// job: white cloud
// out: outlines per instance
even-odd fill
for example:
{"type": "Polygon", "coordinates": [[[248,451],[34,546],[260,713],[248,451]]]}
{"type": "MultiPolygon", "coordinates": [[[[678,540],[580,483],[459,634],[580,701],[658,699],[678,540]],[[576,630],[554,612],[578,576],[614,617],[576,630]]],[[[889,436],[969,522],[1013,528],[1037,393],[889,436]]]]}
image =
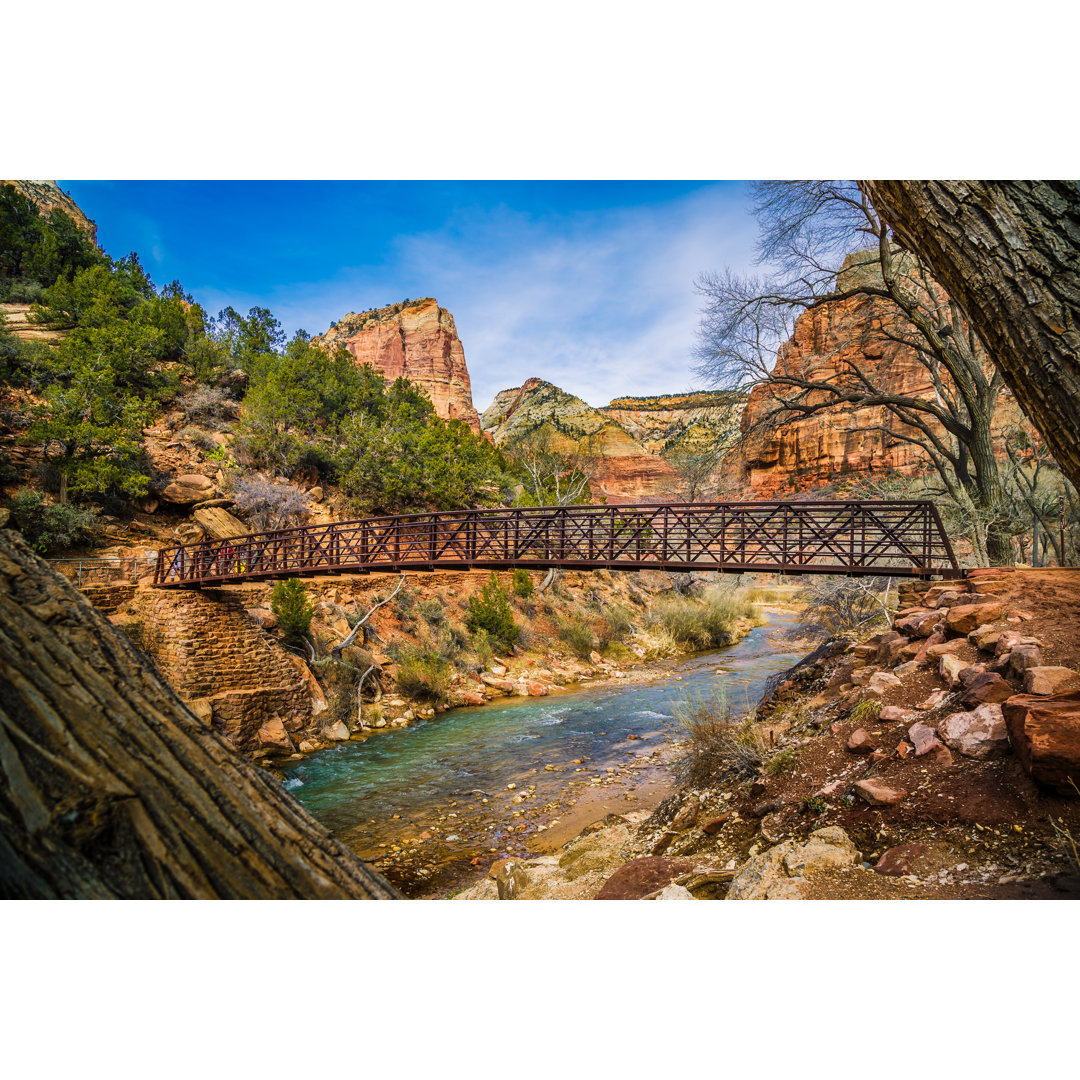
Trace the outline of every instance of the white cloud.
{"type": "Polygon", "coordinates": [[[530,215],[503,207],[463,211],[432,232],[399,235],[379,265],[343,267],[327,281],[290,284],[263,296],[193,289],[211,312],[228,302],[241,309],[257,304],[271,308],[290,332],[300,326],[315,334],[348,311],[430,294],[454,314],[469,366],[476,406],[482,410],[499,390],[538,375],[598,406],[623,395],[682,392],[692,386],[691,355],[700,301],[692,285],[697,273],[726,265],[749,268],[756,234],[740,187],[706,187],[671,202],[570,215],[530,215]]]}

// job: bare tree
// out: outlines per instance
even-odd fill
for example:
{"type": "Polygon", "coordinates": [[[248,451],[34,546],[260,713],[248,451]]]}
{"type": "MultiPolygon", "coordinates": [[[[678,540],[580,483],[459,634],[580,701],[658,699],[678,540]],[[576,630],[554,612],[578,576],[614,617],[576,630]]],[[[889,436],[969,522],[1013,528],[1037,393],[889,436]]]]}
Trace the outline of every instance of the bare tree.
{"type": "Polygon", "coordinates": [[[841,407],[883,407],[900,423],[889,426],[888,436],[920,447],[951,499],[977,507],[983,527],[970,536],[978,561],[1012,562],[1013,549],[994,443],[993,422],[1005,382],[961,312],[918,257],[895,247],[887,227],[854,181],[763,182],[754,186],[754,207],[761,229],[759,256],[775,269],[768,276],[740,277],[729,272],[701,275],[697,285],[706,302],[699,338],[699,370],[715,384],[729,388],[762,386],[768,399],[764,423],[774,425],[841,407]],[[862,350],[840,347],[835,357],[837,372],[827,378],[794,356],[790,344],[797,317],[820,306],[846,301],[863,306],[862,350]],[[925,372],[931,392],[925,394],[898,393],[864,356],[891,342],[907,347],[925,372]]]}
{"type": "Polygon", "coordinates": [[[233,487],[236,510],[245,517],[254,531],[274,531],[299,525],[308,517],[309,511],[299,490],[291,485],[274,483],[257,478],[239,480],[233,487]]]}
{"type": "Polygon", "coordinates": [[[1080,283],[1080,184],[1075,181],[860,181],[860,186],[903,243],[925,261],[970,319],[979,337],[991,352],[1023,410],[1037,428],[1074,487],[1080,486],[1080,283]]]}
{"type": "Polygon", "coordinates": [[[534,430],[505,447],[504,451],[518,467],[526,481],[523,502],[534,506],[562,506],[592,502],[591,483],[596,476],[602,457],[592,436],[586,436],[564,448],[559,446],[550,428],[545,426],[534,430]]]}
{"type": "Polygon", "coordinates": [[[666,459],[676,472],[679,481],[680,497],[689,502],[705,499],[715,492],[718,469],[729,447],[726,442],[720,440],[704,446],[690,446],[678,447],[667,454],[666,459]]]}

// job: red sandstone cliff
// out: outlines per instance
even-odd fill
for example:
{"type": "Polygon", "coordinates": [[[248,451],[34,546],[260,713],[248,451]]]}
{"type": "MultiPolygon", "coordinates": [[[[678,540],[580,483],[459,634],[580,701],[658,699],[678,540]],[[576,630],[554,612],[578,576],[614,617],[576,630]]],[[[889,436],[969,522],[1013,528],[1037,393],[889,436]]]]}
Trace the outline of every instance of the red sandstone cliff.
{"type": "MultiPolygon", "coordinates": [[[[741,453],[749,486],[756,498],[822,486],[843,477],[857,478],[893,471],[908,475],[930,469],[930,461],[919,447],[895,437],[892,433],[913,431],[883,406],[857,408],[842,405],[810,416],[784,419],[777,427],[766,422],[775,405],[770,402],[772,387],[761,385],[752,390],[740,421],[744,437],[741,453]]],[[[867,373],[873,382],[890,392],[930,399],[935,394],[928,374],[911,348],[879,334],[884,312],[881,301],[871,297],[854,297],[811,309],[797,319],[791,339],[782,347],[773,371],[799,371],[802,376],[835,384],[852,379],[847,365],[851,362],[867,373]]],[[[998,404],[994,427],[1000,429],[1019,420],[1021,415],[1009,395],[998,404]]]]}
{"type": "Polygon", "coordinates": [[[479,416],[473,404],[470,380],[463,350],[452,315],[432,298],[422,298],[362,313],[349,313],[313,342],[325,345],[341,344],[361,363],[369,363],[391,380],[402,376],[419,385],[429,394],[440,418],[464,420],[476,433],[480,430],[479,416]]]}

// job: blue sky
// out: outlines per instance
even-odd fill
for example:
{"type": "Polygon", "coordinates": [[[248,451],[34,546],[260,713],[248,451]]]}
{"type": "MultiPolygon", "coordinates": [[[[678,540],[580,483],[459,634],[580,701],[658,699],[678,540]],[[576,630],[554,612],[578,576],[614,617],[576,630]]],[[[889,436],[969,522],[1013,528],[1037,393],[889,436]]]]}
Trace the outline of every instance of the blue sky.
{"type": "Polygon", "coordinates": [[[58,181],[97,224],[99,243],[114,257],[136,250],[158,285],[176,278],[213,314],[228,303],[244,311],[255,304],[270,308],[290,334],[299,328],[318,334],[345,313],[421,296],[433,296],[455,316],[472,380],[474,403],[483,411],[497,391],[538,375],[598,406],[623,394],[677,393],[692,387],[691,354],[700,301],[692,285],[698,272],[728,266],[750,268],[755,234],[742,182],[618,182],[58,181]]]}

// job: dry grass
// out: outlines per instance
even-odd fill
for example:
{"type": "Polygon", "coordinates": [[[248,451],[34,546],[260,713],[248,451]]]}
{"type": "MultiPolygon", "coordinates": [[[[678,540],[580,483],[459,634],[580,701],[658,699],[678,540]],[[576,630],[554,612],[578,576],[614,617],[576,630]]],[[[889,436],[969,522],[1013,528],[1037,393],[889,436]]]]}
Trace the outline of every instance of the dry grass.
{"type": "Polygon", "coordinates": [[[738,638],[738,625],[748,620],[758,625],[766,621],[752,602],[744,598],[737,590],[714,588],[709,590],[699,599],[677,596],[658,601],[648,616],[651,627],[665,630],[675,641],[701,650],[733,644],[738,638]]]}

